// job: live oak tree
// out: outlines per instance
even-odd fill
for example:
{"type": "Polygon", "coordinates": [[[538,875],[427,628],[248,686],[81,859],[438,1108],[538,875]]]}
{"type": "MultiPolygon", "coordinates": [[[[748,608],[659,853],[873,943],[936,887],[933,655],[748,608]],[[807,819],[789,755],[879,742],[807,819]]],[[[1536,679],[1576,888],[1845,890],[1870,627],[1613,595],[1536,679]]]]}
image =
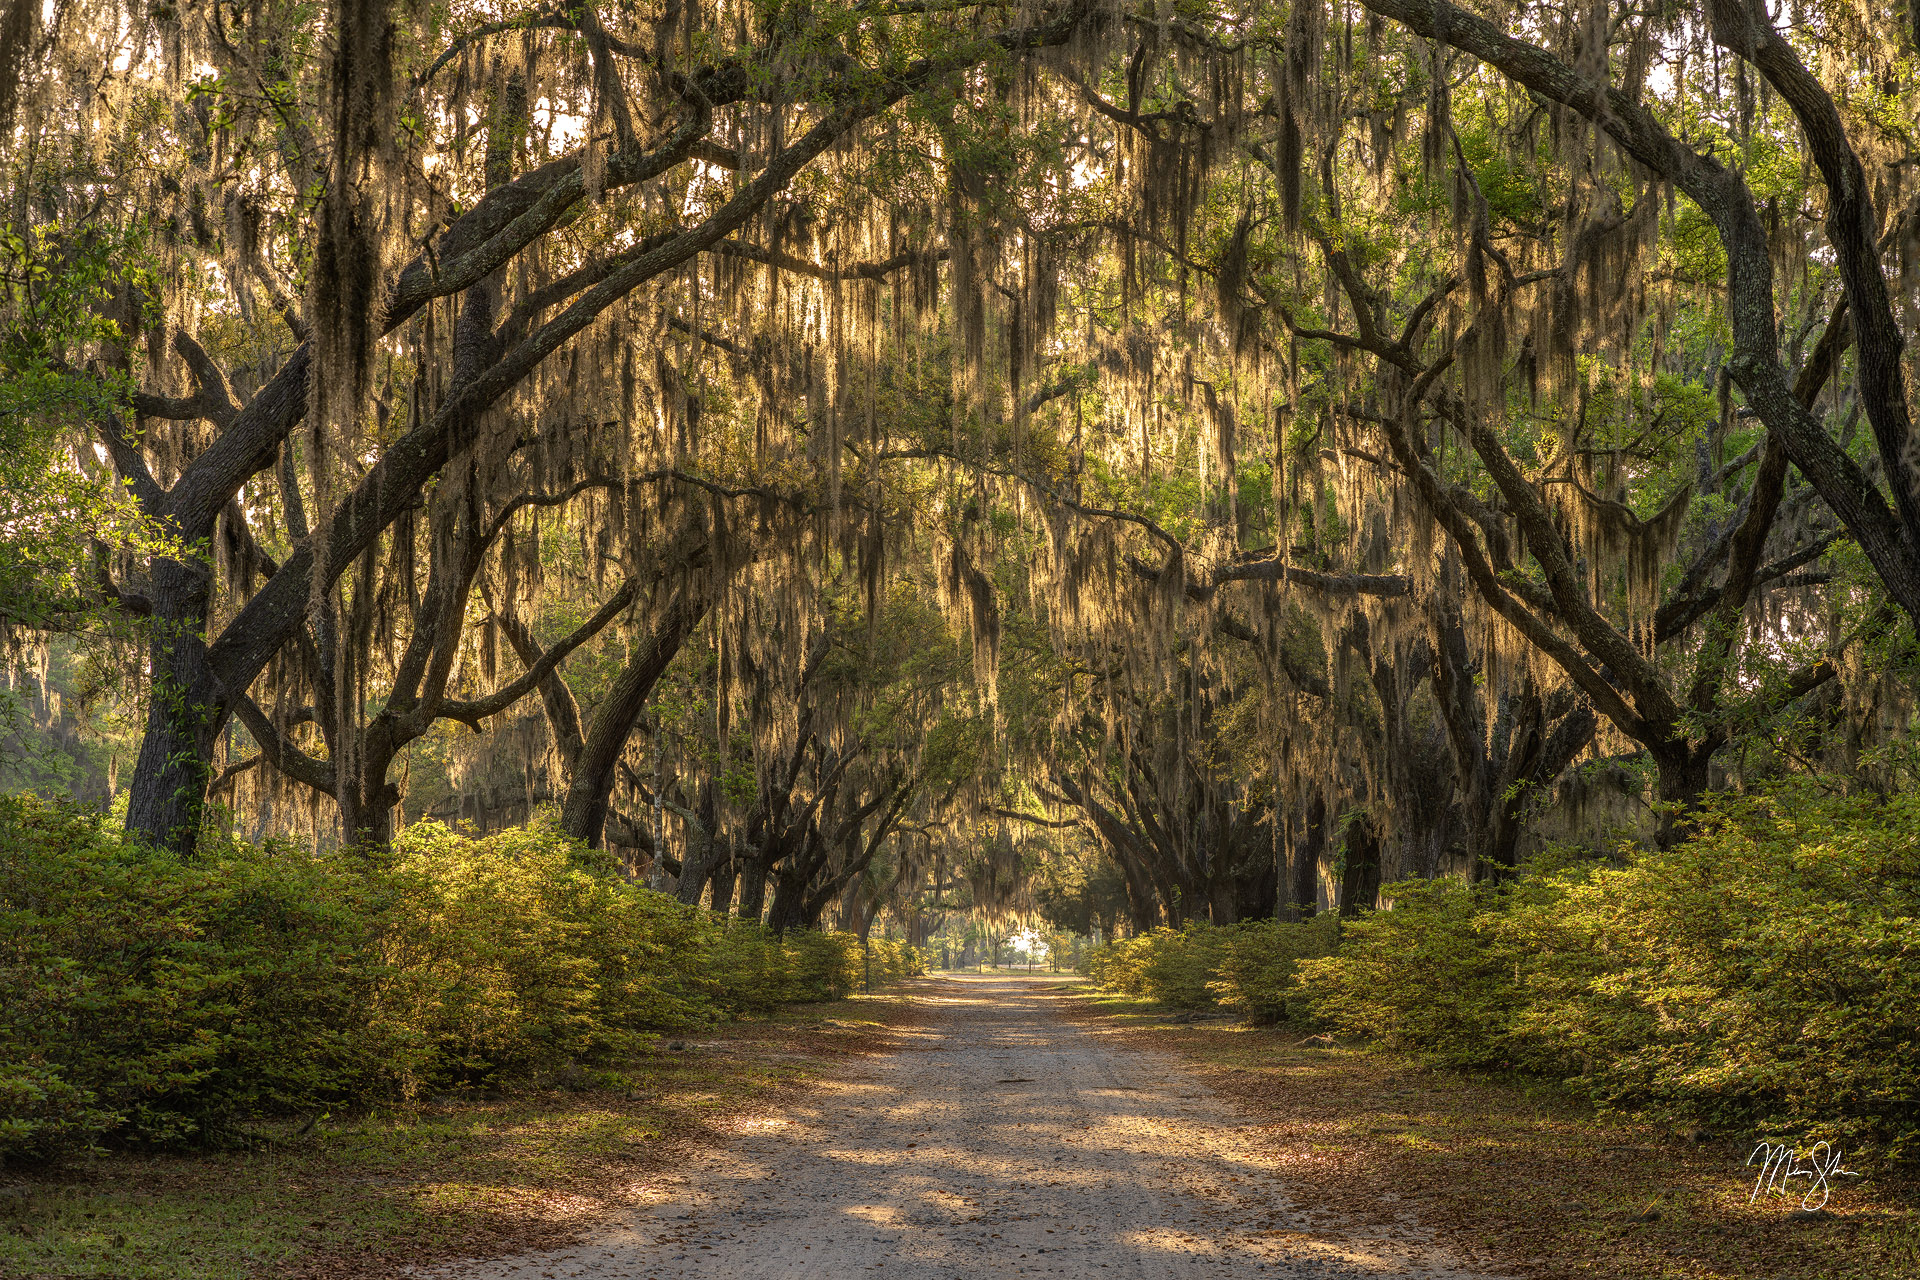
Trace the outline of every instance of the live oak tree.
{"type": "Polygon", "coordinates": [[[143,345],[154,382],[177,381],[186,394],[134,393],[131,422],[101,381],[92,429],[147,517],[186,547],[213,542],[304,420],[314,523],[216,631],[210,569],[197,557],[152,558],[135,607],[150,619],[150,721],[134,780],[129,826],[151,840],[190,848],[197,833],[215,738],[250,685],[445,467],[465,457],[496,458],[537,444],[540,407],[555,389],[633,409],[639,358],[618,330],[642,291],[753,222],[802,170],[901,102],[967,67],[1068,40],[1089,16],[1077,5],[985,33],[907,18],[898,34],[805,11],[678,7],[612,31],[591,6],[449,23],[375,3],[315,13],[281,7],[62,15],[56,30],[28,33],[33,137],[72,138],[71,147],[20,155],[21,189],[46,195],[18,213],[38,241],[93,219],[123,226],[160,213],[171,276],[204,285],[147,298],[129,284],[116,289],[116,334],[71,357],[126,374],[143,345]],[[203,311],[269,321],[244,371],[222,366],[192,334],[203,311]]]}
{"type": "Polygon", "coordinates": [[[1507,874],[1548,835],[1604,845],[1621,826],[1662,841],[1703,794],[1749,772],[1829,768],[1877,784],[1881,749],[1911,732],[1911,628],[1920,611],[1920,455],[1910,419],[1916,247],[1914,32],[1879,5],[1456,6],[1443,0],[1256,3],[851,3],[63,9],[57,27],[11,5],[4,53],[24,88],[10,101],[6,397],[31,471],[101,514],[78,528],[29,503],[8,516],[5,623],[23,647],[139,630],[147,721],[127,821],[145,840],[191,850],[213,798],[285,828],[291,787],[313,836],[379,845],[411,810],[503,823],[550,803],[568,834],[621,850],[665,887],[784,927],[1069,901],[1046,877],[1092,850],[1108,861],[1105,907],[1137,927],[1374,906],[1381,884],[1410,876],[1507,874]]]}

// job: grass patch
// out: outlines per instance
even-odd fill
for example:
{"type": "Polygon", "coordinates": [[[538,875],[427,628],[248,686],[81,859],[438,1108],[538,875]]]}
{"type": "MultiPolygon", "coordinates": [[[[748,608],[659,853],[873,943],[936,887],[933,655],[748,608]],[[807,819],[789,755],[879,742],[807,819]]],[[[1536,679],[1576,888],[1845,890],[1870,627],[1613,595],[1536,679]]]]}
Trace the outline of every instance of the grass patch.
{"type": "Polygon", "coordinates": [[[912,1013],[904,995],[874,995],[795,1007],[768,1018],[671,1038],[617,1069],[543,1081],[541,1086],[493,1096],[435,1096],[407,1113],[377,1113],[322,1119],[302,1134],[299,1123],[254,1126],[254,1149],[196,1155],[105,1154],[48,1170],[7,1173],[0,1183],[0,1275],[21,1280],[110,1276],[117,1280],[242,1280],[265,1276],[309,1280],[394,1275],[400,1266],[453,1257],[482,1257],[557,1244],[631,1198],[648,1177],[788,1102],[849,1057],[879,1051],[912,1013]]]}
{"type": "Polygon", "coordinates": [[[1743,1166],[1761,1135],[1691,1132],[1604,1115],[1554,1083],[1437,1070],[1406,1054],[1281,1028],[1254,1028],[1223,1020],[1190,1020],[1149,1002],[1085,991],[1071,1000],[1082,1016],[1130,1045],[1179,1054],[1202,1080],[1247,1113],[1301,1200],[1337,1211],[1357,1230],[1416,1218],[1469,1262],[1533,1277],[1621,1280],[1903,1280],[1920,1275],[1920,1220],[1912,1171],[1845,1162],[1863,1176],[1839,1180],[1825,1217],[1795,1217],[1800,1199],[1763,1195],[1750,1204],[1757,1171],[1743,1166]]]}

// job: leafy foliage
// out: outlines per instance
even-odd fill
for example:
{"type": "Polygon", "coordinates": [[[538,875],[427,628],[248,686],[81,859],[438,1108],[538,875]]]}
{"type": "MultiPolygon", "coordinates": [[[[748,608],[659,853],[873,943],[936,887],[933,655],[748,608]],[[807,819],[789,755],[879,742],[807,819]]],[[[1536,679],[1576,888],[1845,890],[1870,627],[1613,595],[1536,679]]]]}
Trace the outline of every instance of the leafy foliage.
{"type": "Polygon", "coordinates": [[[1221,928],[1195,922],[1177,931],[1164,928],[1105,944],[1088,954],[1088,974],[1103,988],[1184,1009],[1227,1008],[1258,1024],[1282,1021],[1298,1009],[1297,971],[1302,960],[1330,955],[1339,939],[1339,917],[1329,912],[1299,924],[1265,919],[1221,928]]]}
{"type": "Polygon", "coordinates": [[[1804,1133],[1911,1155],[1920,1127],[1920,799],[1840,797],[1799,785],[1710,800],[1687,838],[1664,850],[1635,850],[1624,864],[1545,865],[1503,887],[1437,880],[1400,882],[1383,890],[1393,908],[1341,923],[1329,913],[1308,922],[1161,929],[1109,944],[1092,953],[1088,970],[1100,986],[1185,1009],[1233,1007],[1255,1022],[1294,1018],[1422,1053],[1449,1067],[1518,1070],[1564,1078],[1602,1104],[1777,1132],[1804,1133]]]}
{"type": "Polygon", "coordinates": [[[1717,796],[1705,809],[1692,836],[1668,850],[1636,851],[1624,867],[1578,866],[1537,873],[1498,893],[1439,883],[1393,886],[1395,908],[1354,923],[1338,955],[1303,965],[1302,986],[1316,1013],[1334,1026],[1433,1053],[1457,1065],[1518,1068],[1566,1076],[1602,1102],[1785,1131],[1817,1128],[1823,1137],[1877,1141],[1909,1153],[1920,1131],[1920,964],[1920,806],[1906,793],[1889,800],[1835,797],[1798,785],[1748,797],[1717,796]]]}
{"type": "MultiPolygon", "coordinates": [[[[189,861],[129,843],[95,817],[28,799],[0,798],[0,977],[10,994],[0,1014],[0,1156],[49,1156],[99,1140],[168,1145],[224,1141],[249,1117],[407,1100],[429,1089],[508,1083],[576,1064],[617,1060],[645,1046],[649,1034],[856,990],[868,976],[860,940],[848,934],[800,932],[778,939],[754,925],[730,922],[623,880],[605,859],[537,824],[474,840],[432,823],[412,828],[379,860],[317,856],[291,844],[231,842],[189,861]]],[[[917,952],[884,940],[871,945],[873,985],[925,971],[917,952]]]]}

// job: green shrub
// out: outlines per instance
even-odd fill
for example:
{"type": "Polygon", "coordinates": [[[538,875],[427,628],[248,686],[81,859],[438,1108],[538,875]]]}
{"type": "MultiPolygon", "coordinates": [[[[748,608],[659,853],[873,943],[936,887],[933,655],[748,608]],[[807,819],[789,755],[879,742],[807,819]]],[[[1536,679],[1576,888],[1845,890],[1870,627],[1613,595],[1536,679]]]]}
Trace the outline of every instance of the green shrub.
{"type": "Polygon", "coordinates": [[[1341,917],[1328,911],[1301,923],[1274,921],[1247,922],[1220,930],[1224,936],[1208,987],[1218,1004],[1259,1025],[1284,1021],[1301,1013],[1296,979],[1300,961],[1332,954],[1340,939],[1341,917]]]}
{"type": "Polygon", "coordinates": [[[369,963],[369,896],[363,882],[285,846],[219,848],[195,863],[128,846],[91,817],[25,800],[0,797],[0,982],[7,992],[0,1019],[0,1150],[41,1154],[109,1130],[135,1141],[173,1142],[213,1135],[239,1115],[298,1107],[345,1091],[375,1068],[386,1047],[370,1034],[374,966],[369,963]]]}
{"type": "MultiPolygon", "coordinates": [[[[1920,1121],[1920,798],[1905,794],[1887,803],[1831,797],[1805,787],[1749,799],[1721,798],[1707,807],[1696,835],[1671,850],[1637,854],[1626,869],[1562,876],[1553,933],[1563,941],[1537,972],[1521,1031],[1579,1058],[1582,1083],[1602,1099],[1783,1128],[1812,1126],[1835,1138],[1875,1137],[1919,1155],[1920,1121]]],[[[1537,931],[1548,904],[1540,903],[1518,925],[1537,931]]]]}
{"type": "Polygon", "coordinates": [[[1449,881],[1406,882],[1386,888],[1394,909],[1351,919],[1156,930],[1095,948],[1086,961],[1092,980],[1105,989],[1190,1009],[1216,1002],[1254,1021],[1307,1020],[1421,1053],[1454,1067],[1517,1070],[1565,1078],[1602,1104],[1875,1146],[1891,1156],[1920,1154],[1920,797],[1841,798],[1802,785],[1753,796],[1713,797],[1695,817],[1692,835],[1667,851],[1634,851],[1624,866],[1576,865],[1540,869],[1498,889],[1449,881]]]}
{"type": "Polygon", "coordinates": [[[1219,927],[1196,921],[1178,930],[1163,928],[1103,944],[1089,951],[1085,966],[1094,983],[1104,989],[1187,1010],[1226,1007],[1255,1022],[1274,1022],[1285,1016],[1292,991],[1295,965],[1301,958],[1329,954],[1338,938],[1338,918],[1329,914],[1305,923],[1262,921],[1219,927]]]}
{"type": "Polygon", "coordinates": [[[1395,908],[1351,924],[1336,956],[1301,965],[1302,993],[1317,1013],[1339,1028],[1425,1051],[1459,1065],[1510,1067],[1564,1076],[1604,1103],[1852,1141],[1873,1141],[1890,1153],[1914,1153],[1920,1130],[1920,800],[1905,795],[1888,802],[1830,797],[1807,787],[1708,801],[1691,836],[1667,851],[1635,851],[1625,867],[1572,867],[1530,876],[1496,894],[1444,883],[1392,885],[1395,908]]]}
{"type": "Polygon", "coordinates": [[[1163,927],[1130,937],[1114,940],[1095,949],[1089,956],[1089,972],[1095,983],[1108,990],[1185,1009],[1209,1007],[1214,1001],[1208,985],[1212,978],[1211,962],[1217,951],[1208,925],[1190,924],[1179,930],[1163,927]]]}
{"type": "Polygon", "coordinates": [[[397,838],[381,880],[390,893],[377,930],[382,979],[378,1013],[393,1036],[413,1045],[420,1068],[396,1082],[409,1094],[420,1086],[525,1074],[572,1061],[631,1052],[640,1033],[706,1021],[717,1015],[717,985],[698,963],[719,930],[703,912],[620,879],[610,866],[549,827],[513,828],[479,840],[459,836],[436,823],[422,823],[397,838]]]}
{"type": "Polygon", "coordinates": [[[1151,943],[1149,934],[1110,940],[1088,949],[1083,961],[1086,972],[1096,986],[1107,991],[1139,997],[1145,994],[1143,965],[1151,943]]]}
{"type": "Polygon", "coordinates": [[[892,939],[874,938],[864,945],[857,935],[841,931],[790,931],[783,940],[787,967],[789,1000],[833,1000],[867,988],[879,989],[910,977],[923,976],[927,968],[924,954],[892,939]]]}
{"type": "MultiPolygon", "coordinates": [[[[726,920],[624,880],[609,861],[537,823],[475,840],[429,822],[408,830],[382,856],[319,856],[286,844],[213,843],[191,862],[129,844],[99,818],[25,799],[0,797],[0,803],[0,1156],[46,1156],[101,1140],[174,1144],[215,1140],[249,1118],[412,1097],[430,1087],[511,1081],[580,1062],[619,1060],[661,1030],[768,1011],[783,1002],[844,996],[865,982],[868,958],[856,936],[829,931],[770,936],[758,924],[726,920]]],[[[925,971],[923,957],[897,943],[879,939],[870,946],[874,987],[925,971]]]]}
{"type": "Polygon", "coordinates": [[[1202,923],[1193,923],[1177,931],[1162,929],[1149,934],[1142,974],[1145,995],[1161,1003],[1179,1009],[1198,1010],[1212,1007],[1216,1003],[1212,985],[1225,949],[1225,931],[1202,923]]]}
{"type": "Polygon", "coordinates": [[[921,950],[895,940],[880,938],[870,941],[871,971],[871,987],[876,988],[892,985],[909,978],[922,976],[926,974],[927,957],[921,950]]]}
{"type": "Polygon", "coordinates": [[[1215,1001],[1209,985],[1214,973],[1209,962],[1217,957],[1218,948],[1211,939],[1212,928],[1195,922],[1177,930],[1165,927],[1102,944],[1089,956],[1089,972],[1095,983],[1107,990],[1184,1009],[1209,1008],[1215,1001]]]}
{"type": "Polygon", "coordinates": [[[1299,1001],[1312,1018],[1346,1032],[1429,1053],[1446,1065],[1473,1068],[1513,1065],[1511,1041],[1524,990],[1518,979],[1528,958],[1509,946],[1489,892],[1449,880],[1404,882],[1387,887],[1394,908],[1348,921],[1336,954],[1298,964],[1299,1001]]]}
{"type": "Polygon", "coordinates": [[[861,988],[862,967],[859,939],[851,934],[808,930],[786,934],[785,944],[790,976],[790,999],[821,1000],[839,998],[861,988]]]}
{"type": "Polygon", "coordinates": [[[736,1017],[762,1016],[797,998],[793,993],[791,968],[783,942],[756,922],[716,918],[716,926],[707,951],[706,971],[717,987],[716,1001],[728,1015],[736,1017]]]}

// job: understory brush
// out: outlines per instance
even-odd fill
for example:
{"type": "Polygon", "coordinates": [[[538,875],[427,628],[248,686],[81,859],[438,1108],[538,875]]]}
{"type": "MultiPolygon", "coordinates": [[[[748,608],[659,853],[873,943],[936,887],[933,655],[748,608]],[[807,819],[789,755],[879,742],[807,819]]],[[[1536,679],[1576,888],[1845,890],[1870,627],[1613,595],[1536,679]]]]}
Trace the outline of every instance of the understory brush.
{"type": "MultiPolygon", "coordinates": [[[[869,957],[857,937],[835,931],[779,935],[684,904],[622,878],[611,860],[538,824],[471,839],[432,822],[413,826],[382,853],[321,854],[287,843],[208,842],[192,860],[130,844],[99,817],[25,798],[0,797],[0,1159],[44,1158],[96,1144],[161,1145],[219,1142],[250,1118],[410,1100],[430,1091],[531,1079],[541,1072],[621,1060],[655,1033],[847,994],[867,980],[869,957]]],[[[876,939],[869,955],[874,987],[925,970],[918,952],[876,939]]]]}
{"type": "Polygon", "coordinates": [[[1109,944],[1091,957],[1090,974],[1102,987],[1183,1007],[1236,1006],[1254,1021],[1283,1017],[1411,1050],[1459,1068],[1515,1070],[1564,1079],[1600,1105],[1873,1147],[1893,1159],[1920,1157],[1920,797],[1841,797],[1796,785],[1753,795],[1713,797],[1693,817],[1691,835],[1666,850],[1631,850],[1623,865],[1586,862],[1541,867],[1499,887],[1446,880],[1392,884],[1383,891],[1392,908],[1339,922],[1334,921],[1158,931],[1109,944]],[[1317,953],[1306,942],[1316,927],[1329,945],[1317,953]]]}
{"type": "Polygon", "coordinates": [[[1194,922],[1179,930],[1162,928],[1104,944],[1090,951],[1086,964],[1090,977],[1102,988],[1183,1009],[1228,1008],[1259,1024],[1284,1020],[1298,1000],[1296,972],[1301,960],[1331,955],[1338,939],[1338,918],[1327,914],[1301,923],[1258,921],[1218,927],[1194,922]]]}

